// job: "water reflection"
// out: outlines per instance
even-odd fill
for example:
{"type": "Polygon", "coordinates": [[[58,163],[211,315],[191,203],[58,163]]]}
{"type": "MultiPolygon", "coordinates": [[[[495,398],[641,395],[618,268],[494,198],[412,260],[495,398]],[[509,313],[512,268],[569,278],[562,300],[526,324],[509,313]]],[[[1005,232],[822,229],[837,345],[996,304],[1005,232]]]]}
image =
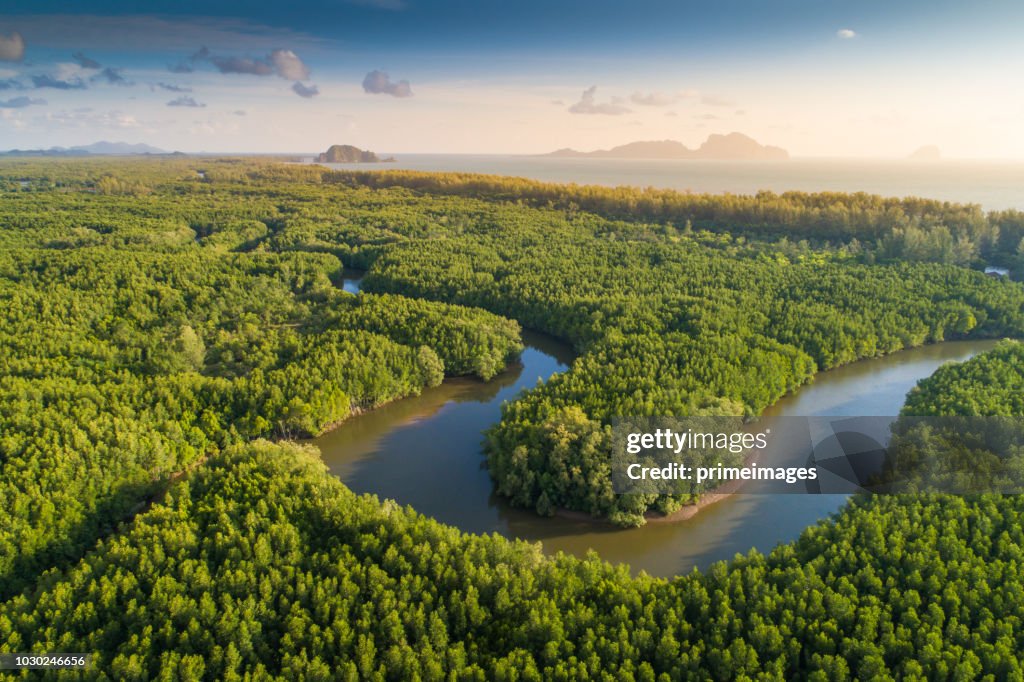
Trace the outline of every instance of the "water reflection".
{"type": "Polygon", "coordinates": [[[365,275],[365,271],[346,268],[342,272],[342,284],[341,288],[345,291],[352,294],[356,294],[360,293],[362,280],[365,275]]]}
{"type": "Polygon", "coordinates": [[[436,388],[426,389],[421,395],[396,402],[354,418],[315,441],[331,471],[357,492],[369,492],[413,506],[417,511],[472,532],[507,530],[499,515],[503,505],[494,499],[491,480],[484,466],[481,445],[483,431],[500,419],[501,404],[516,397],[521,391],[566,369],[570,359],[567,347],[537,333],[524,332],[525,349],[520,362],[487,383],[474,378],[452,378],[436,388]]]}

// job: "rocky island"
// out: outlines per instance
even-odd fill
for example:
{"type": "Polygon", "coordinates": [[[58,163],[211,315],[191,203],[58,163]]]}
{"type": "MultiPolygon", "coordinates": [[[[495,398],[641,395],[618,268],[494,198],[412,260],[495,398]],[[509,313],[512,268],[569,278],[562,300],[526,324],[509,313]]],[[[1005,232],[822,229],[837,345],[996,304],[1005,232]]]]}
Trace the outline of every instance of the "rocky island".
{"type": "Polygon", "coordinates": [[[781,148],[762,144],[742,133],[734,132],[726,135],[712,134],[696,149],[690,149],[680,142],[672,140],[634,142],[618,146],[611,149],[583,152],[568,148],[558,150],[545,156],[576,158],[667,159],[745,160],[787,160],[789,156],[788,152],[781,148]]]}
{"type": "Polygon", "coordinates": [[[371,151],[361,149],[351,145],[332,145],[327,151],[318,155],[317,160],[320,163],[372,163],[395,162],[394,157],[381,158],[371,151]]]}

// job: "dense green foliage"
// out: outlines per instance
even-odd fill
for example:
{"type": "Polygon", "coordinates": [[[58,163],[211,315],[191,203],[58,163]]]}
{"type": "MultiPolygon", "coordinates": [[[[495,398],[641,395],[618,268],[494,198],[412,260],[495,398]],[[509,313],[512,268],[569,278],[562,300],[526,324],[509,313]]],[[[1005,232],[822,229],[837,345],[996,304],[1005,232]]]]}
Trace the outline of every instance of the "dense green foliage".
{"type": "Polygon", "coordinates": [[[157,204],[145,207],[132,198],[28,192],[2,196],[3,226],[0,237],[0,519],[0,593],[6,594],[33,577],[36,570],[74,558],[163,487],[170,476],[230,444],[262,436],[289,437],[312,435],[357,411],[412,394],[440,382],[444,374],[475,374],[490,379],[520,350],[518,324],[482,311],[394,296],[349,295],[332,286],[342,267],[334,255],[304,253],[234,253],[194,238],[193,229],[179,224],[175,196],[150,195],[157,204]],[[132,214],[148,212],[153,216],[136,222],[132,214]]]}
{"type": "Polygon", "coordinates": [[[969,493],[1001,492],[1019,494],[1024,492],[1024,419],[1024,343],[1005,340],[994,350],[963,364],[944,366],[910,393],[901,418],[894,427],[883,479],[897,490],[969,493]]]}
{"type": "Polygon", "coordinates": [[[983,261],[1015,266],[1024,273],[1024,213],[1014,210],[984,213],[980,207],[914,197],[890,198],[862,193],[759,192],[755,195],[713,195],[652,188],[586,186],[545,183],[526,179],[459,173],[424,173],[408,171],[361,172],[347,171],[324,175],[324,182],[383,188],[399,186],[430,193],[510,201],[577,212],[583,210],[618,220],[660,224],[669,235],[683,229],[722,231],[759,238],[780,238],[852,245],[854,253],[867,252],[871,257],[951,263],[966,265],[983,261]]]}
{"type": "Polygon", "coordinates": [[[499,491],[516,503],[548,514],[559,507],[583,510],[625,525],[642,523],[645,510],[673,511],[685,498],[613,495],[609,473],[610,423],[614,416],[702,414],[756,414],[821,369],[926,343],[968,335],[997,336],[1024,334],[1024,289],[1015,283],[995,280],[957,266],[930,264],[864,265],[829,251],[795,257],[722,237],[651,239],[646,229],[587,220],[571,221],[546,211],[531,215],[520,210],[464,228],[446,239],[402,240],[378,255],[364,285],[370,290],[395,292],[485,308],[573,342],[582,354],[570,370],[506,406],[502,421],[488,436],[489,463],[499,491]]]}
{"type": "Polygon", "coordinates": [[[1008,417],[1024,415],[1024,342],[1003,342],[994,350],[979,356],[966,363],[945,365],[909,393],[904,410],[904,414],[925,416],[933,415],[998,416],[1008,417]]]}
{"type": "MultiPolygon", "coordinates": [[[[488,194],[347,186],[356,177],[248,161],[6,162],[0,165],[0,594],[0,651],[87,651],[97,656],[87,678],[130,679],[664,679],[1024,679],[1023,504],[1020,497],[877,497],[856,502],[794,543],[670,581],[631,576],[597,559],[545,558],[538,546],[464,534],[389,503],[353,495],[301,446],[255,440],[313,434],[339,418],[434,385],[445,372],[492,376],[518,349],[518,325],[498,313],[568,339],[582,354],[570,371],[512,403],[489,439],[492,470],[503,493],[541,510],[570,505],[635,523],[647,508],[670,510],[673,499],[617,501],[606,494],[607,422],[615,413],[756,412],[820,368],[964,333],[1018,336],[1023,328],[1021,287],[948,264],[864,264],[854,249],[750,241],[750,234],[677,230],[666,222],[619,220],[560,205],[526,206],[488,194]],[[365,285],[377,294],[348,295],[335,288],[342,264],[372,266],[365,285]]],[[[1023,367],[1017,346],[1003,346],[997,354],[942,370],[912,395],[909,408],[1019,415],[1023,367]]]]}
{"type": "MultiPolygon", "coordinates": [[[[302,293],[295,303],[258,271],[234,285],[247,303],[234,304],[227,273],[181,303],[143,299],[106,312],[109,334],[136,372],[152,374],[194,366],[205,376],[241,382],[240,397],[211,411],[245,437],[310,433],[348,412],[341,393],[356,407],[371,406],[437,379],[436,365],[425,351],[403,362],[416,372],[394,380],[350,371],[358,380],[333,392],[308,389],[328,382],[337,344],[353,342],[341,329],[373,330],[404,345],[427,345],[439,352],[449,372],[492,376],[508,358],[510,329],[479,318],[472,333],[455,318],[479,313],[422,316],[410,301],[373,307],[371,299],[328,328],[326,309],[347,308],[327,280],[336,276],[336,261],[373,267],[364,285],[372,290],[485,308],[570,341],[584,353],[572,370],[508,406],[502,423],[489,438],[490,465],[500,491],[517,503],[547,512],[561,506],[581,509],[627,524],[641,523],[645,509],[671,510],[684,499],[612,497],[609,491],[607,425],[616,414],[755,413],[811,377],[816,369],[960,335],[1018,335],[1024,327],[1022,288],[947,264],[863,265],[850,248],[814,250],[802,245],[750,241],[747,234],[678,231],[670,225],[617,220],[574,209],[532,208],[501,198],[516,190],[530,199],[531,183],[451,176],[334,174],[321,168],[228,161],[189,162],[53,163],[12,161],[8,177],[25,178],[29,190],[4,193],[0,209],[7,246],[75,261],[114,248],[170,270],[181,260],[179,281],[209,281],[205,260],[227,269],[233,262],[279,264],[289,287],[302,293]],[[95,191],[103,177],[143,185],[147,191],[129,196],[95,191]],[[371,185],[383,182],[434,183],[437,194],[349,185],[358,180],[371,185]],[[290,389],[287,401],[259,384],[268,372],[290,389]],[[161,305],[191,308],[196,314],[165,314],[161,305]],[[476,186],[483,199],[462,197],[476,186]]],[[[929,224],[975,210],[907,199],[903,208],[929,224]]],[[[122,284],[115,279],[80,283],[95,297],[122,284]]],[[[791,195],[786,201],[820,209],[820,196],[791,195]]],[[[125,297],[160,289],[128,279],[125,297]]],[[[890,199],[847,197],[843,202],[890,206],[890,199]]],[[[79,264],[77,278],[100,277],[91,265],[79,264]]],[[[12,277],[35,264],[19,261],[11,266],[12,277]]],[[[596,196],[634,196],[591,188],[596,196]]],[[[736,197],[718,198],[726,214],[736,197]]],[[[19,331],[17,344],[33,336],[19,331]]],[[[374,371],[388,364],[371,360],[374,371]]]]}
{"type": "MultiPolygon", "coordinates": [[[[463,534],[395,505],[354,495],[325,473],[312,455],[293,447],[258,444],[230,449],[173,487],[167,499],[136,520],[130,531],[104,542],[73,569],[44,576],[35,589],[0,607],[0,639],[8,649],[96,651],[92,677],[104,679],[243,679],[449,679],[555,680],[790,679],[1024,679],[1024,503],[1021,496],[887,496],[854,501],[835,518],[807,530],[798,541],[765,555],[754,553],[672,581],[631,576],[596,559],[543,558],[537,546],[463,534]]],[[[962,393],[986,391],[991,385],[976,383],[979,368],[1006,359],[1006,349],[942,371],[917,389],[916,398],[939,395],[953,374],[962,393]]],[[[994,392],[1007,397],[1024,376],[1024,363],[1006,363],[994,392]]]]}

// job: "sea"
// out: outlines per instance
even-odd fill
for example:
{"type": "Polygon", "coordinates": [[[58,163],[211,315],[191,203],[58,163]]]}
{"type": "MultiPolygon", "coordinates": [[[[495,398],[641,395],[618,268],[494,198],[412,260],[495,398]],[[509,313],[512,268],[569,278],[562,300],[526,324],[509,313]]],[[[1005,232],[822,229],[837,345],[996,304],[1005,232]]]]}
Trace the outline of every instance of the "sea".
{"type": "Polygon", "coordinates": [[[382,169],[480,173],[522,177],[548,182],[661,188],[700,193],[752,194],[764,189],[779,193],[791,190],[813,192],[827,191],[860,192],[899,197],[913,196],[959,203],[979,204],[985,210],[1024,209],[1024,161],[964,161],[944,160],[933,162],[807,158],[795,158],[785,161],[636,160],[630,159],[564,158],[519,155],[391,154],[381,153],[383,157],[394,156],[397,162],[384,164],[324,164],[332,168],[365,170],[382,169]]]}

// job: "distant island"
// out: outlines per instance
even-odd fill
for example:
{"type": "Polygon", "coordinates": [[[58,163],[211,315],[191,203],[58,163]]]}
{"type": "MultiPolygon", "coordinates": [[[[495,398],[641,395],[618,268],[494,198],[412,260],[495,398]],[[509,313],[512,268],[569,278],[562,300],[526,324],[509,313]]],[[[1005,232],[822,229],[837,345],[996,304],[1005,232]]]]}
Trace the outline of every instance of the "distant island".
{"type": "Polygon", "coordinates": [[[569,158],[667,159],[732,160],[786,160],[790,157],[787,151],[779,147],[763,145],[748,136],[737,132],[725,135],[713,134],[697,149],[691,149],[679,142],[673,140],[633,142],[606,150],[583,152],[568,148],[560,149],[543,156],[569,158]]]}
{"type": "Polygon", "coordinates": [[[325,152],[318,155],[317,160],[320,163],[383,163],[396,161],[393,157],[381,158],[371,151],[363,150],[351,145],[333,145],[325,152]]]}
{"type": "Polygon", "coordinates": [[[919,148],[907,157],[908,160],[919,161],[937,161],[941,160],[941,152],[938,146],[934,145],[927,145],[919,148]]]}
{"type": "MultiPolygon", "coordinates": [[[[12,156],[79,156],[102,155],[166,155],[171,153],[146,144],[133,144],[122,142],[115,142],[101,141],[88,145],[65,147],[52,147],[48,149],[22,150],[16,148],[2,153],[5,155],[12,156]]],[[[180,154],[178,151],[173,154],[180,154]]]]}

